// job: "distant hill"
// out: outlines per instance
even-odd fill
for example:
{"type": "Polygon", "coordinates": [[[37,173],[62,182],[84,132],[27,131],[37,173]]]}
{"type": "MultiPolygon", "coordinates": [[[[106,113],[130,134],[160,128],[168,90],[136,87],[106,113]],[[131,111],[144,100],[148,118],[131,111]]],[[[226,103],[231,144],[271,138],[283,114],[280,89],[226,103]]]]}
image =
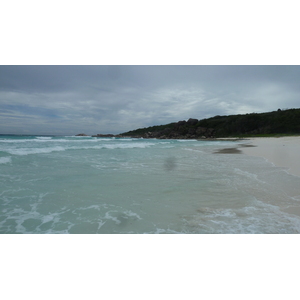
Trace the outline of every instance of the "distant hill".
{"type": "Polygon", "coordinates": [[[210,118],[200,120],[196,119],[190,119],[187,121],[181,121],[164,125],[142,128],[123,133],[120,136],[124,136],[150,138],[174,138],[176,139],[205,138],[236,137],[255,136],[290,135],[295,134],[300,136],[300,109],[287,109],[283,110],[279,109],[277,111],[262,113],[255,113],[224,116],[217,116],[210,118]]]}

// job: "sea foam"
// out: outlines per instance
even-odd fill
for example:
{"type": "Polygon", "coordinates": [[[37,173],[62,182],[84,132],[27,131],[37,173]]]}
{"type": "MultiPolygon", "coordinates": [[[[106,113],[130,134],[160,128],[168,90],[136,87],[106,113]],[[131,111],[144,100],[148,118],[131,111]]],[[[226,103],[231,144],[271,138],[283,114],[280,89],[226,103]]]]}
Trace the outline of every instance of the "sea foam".
{"type": "Polygon", "coordinates": [[[7,150],[7,152],[11,154],[20,156],[34,154],[42,154],[49,153],[57,151],[64,151],[67,149],[63,147],[55,146],[57,147],[39,148],[23,148],[7,150]]]}
{"type": "Polygon", "coordinates": [[[4,164],[11,163],[11,157],[0,157],[0,164],[4,164]]]}

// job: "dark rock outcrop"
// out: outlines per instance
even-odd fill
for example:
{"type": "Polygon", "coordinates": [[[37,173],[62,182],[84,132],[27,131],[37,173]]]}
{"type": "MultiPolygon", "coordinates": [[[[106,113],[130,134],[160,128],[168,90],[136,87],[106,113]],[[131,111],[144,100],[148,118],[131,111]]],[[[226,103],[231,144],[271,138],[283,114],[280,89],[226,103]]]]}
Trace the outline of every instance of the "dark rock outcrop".
{"type": "Polygon", "coordinates": [[[155,130],[143,131],[136,134],[130,135],[131,137],[144,138],[170,139],[194,139],[213,138],[214,134],[214,129],[210,128],[202,127],[197,127],[199,121],[196,119],[190,119],[187,121],[181,121],[171,124],[173,125],[168,127],[162,128],[152,128],[155,130]]]}
{"type": "Polygon", "coordinates": [[[198,123],[198,119],[194,119],[190,118],[187,122],[189,125],[193,125],[192,126],[197,124],[198,123]]]}
{"type": "Polygon", "coordinates": [[[186,124],[187,122],[185,120],[177,122],[177,126],[182,126],[186,124]]]}
{"type": "Polygon", "coordinates": [[[96,135],[92,135],[92,137],[102,138],[106,138],[109,137],[107,138],[115,137],[115,135],[111,134],[98,134],[96,135]]]}

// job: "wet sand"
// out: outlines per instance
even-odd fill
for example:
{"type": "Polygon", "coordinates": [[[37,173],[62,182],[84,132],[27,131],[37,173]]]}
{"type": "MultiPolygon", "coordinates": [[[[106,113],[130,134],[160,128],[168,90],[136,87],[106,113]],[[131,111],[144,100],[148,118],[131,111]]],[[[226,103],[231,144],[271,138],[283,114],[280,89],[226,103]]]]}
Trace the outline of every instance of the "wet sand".
{"type": "Polygon", "coordinates": [[[220,154],[240,154],[243,152],[237,148],[223,148],[225,149],[221,149],[213,153],[220,154]]]}

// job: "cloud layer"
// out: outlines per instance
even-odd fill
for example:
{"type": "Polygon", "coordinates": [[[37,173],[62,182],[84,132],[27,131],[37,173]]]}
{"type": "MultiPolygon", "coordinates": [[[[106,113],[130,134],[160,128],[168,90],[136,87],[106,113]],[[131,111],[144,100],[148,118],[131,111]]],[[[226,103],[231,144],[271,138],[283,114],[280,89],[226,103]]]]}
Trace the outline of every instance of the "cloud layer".
{"type": "Polygon", "coordinates": [[[201,119],[218,115],[238,114],[269,111],[287,108],[300,107],[300,88],[299,84],[300,72],[300,66],[0,66],[0,133],[31,134],[76,134],[82,132],[89,134],[104,133],[120,133],[137,128],[163,124],[191,118],[201,119]]]}

